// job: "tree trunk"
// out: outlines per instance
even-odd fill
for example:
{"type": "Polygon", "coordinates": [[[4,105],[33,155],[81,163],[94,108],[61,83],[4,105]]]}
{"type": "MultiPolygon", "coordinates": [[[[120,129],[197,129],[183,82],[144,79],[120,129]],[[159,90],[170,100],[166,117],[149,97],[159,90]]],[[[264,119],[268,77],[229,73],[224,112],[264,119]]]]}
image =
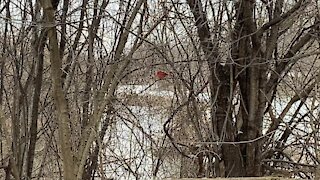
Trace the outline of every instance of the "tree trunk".
{"type": "MultiPolygon", "coordinates": [[[[224,141],[235,142],[235,129],[232,124],[231,113],[231,107],[232,95],[231,86],[230,65],[221,66],[218,50],[218,43],[213,44],[211,40],[212,38],[206,14],[202,8],[201,1],[189,0],[188,3],[191,10],[194,16],[202,49],[206,56],[211,74],[210,76],[211,94],[211,101],[213,105],[211,114],[212,122],[212,136],[214,141],[224,141]]],[[[221,151],[222,156],[221,158],[223,162],[216,162],[225,165],[218,169],[219,173],[219,176],[235,177],[244,175],[241,153],[239,147],[233,144],[224,144],[217,149],[217,151],[221,151]]]]}
{"type": "Polygon", "coordinates": [[[30,129],[30,133],[29,148],[27,152],[26,172],[27,178],[31,179],[32,172],[33,168],[34,157],[37,138],[38,128],[38,124],[39,108],[41,91],[42,85],[43,67],[44,55],[44,51],[45,43],[47,39],[47,33],[45,30],[41,32],[40,37],[36,37],[36,34],[35,37],[37,42],[34,45],[34,52],[36,53],[35,57],[37,57],[38,62],[37,69],[37,73],[35,79],[34,96],[33,94],[32,109],[31,120],[30,129]]]}
{"type": "Polygon", "coordinates": [[[55,26],[55,19],[54,15],[55,11],[51,4],[50,0],[42,0],[41,4],[44,10],[44,13],[48,27],[48,33],[50,54],[51,70],[51,75],[53,90],[53,96],[56,109],[58,124],[59,141],[61,149],[62,160],[63,164],[63,173],[64,179],[69,180],[76,180],[76,169],[77,165],[74,162],[74,154],[72,150],[70,138],[71,138],[71,135],[69,127],[70,123],[69,114],[67,106],[67,101],[66,101],[64,92],[62,88],[62,70],[61,72],[62,64],[62,60],[59,51],[57,35],[57,30],[55,26]]]}
{"type": "MultiPolygon", "coordinates": [[[[262,54],[261,49],[260,37],[257,37],[257,30],[253,16],[254,8],[254,2],[247,0],[243,0],[236,3],[237,20],[234,31],[233,38],[233,42],[239,42],[234,45],[232,52],[233,59],[238,62],[242,66],[236,67],[236,80],[239,82],[241,99],[240,104],[240,108],[242,121],[241,134],[239,134],[239,140],[242,141],[252,140],[262,135],[262,127],[263,113],[265,108],[264,97],[262,91],[264,92],[265,78],[267,75],[264,68],[265,64],[261,64],[259,60],[262,54]]],[[[258,142],[247,143],[240,146],[242,156],[245,169],[245,176],[260,176],[261,172],[260,156],[261,150],[260,143],[258,142]]]]}

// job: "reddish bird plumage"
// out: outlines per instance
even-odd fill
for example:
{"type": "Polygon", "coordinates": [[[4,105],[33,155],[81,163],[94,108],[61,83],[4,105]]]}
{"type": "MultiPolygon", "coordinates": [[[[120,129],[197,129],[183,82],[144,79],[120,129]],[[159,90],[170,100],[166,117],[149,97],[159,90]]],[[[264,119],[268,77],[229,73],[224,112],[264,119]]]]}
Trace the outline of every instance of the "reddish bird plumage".
{"type": "Polygon", "coordinates": [[[169,76],[169,74],[163,71],[160,71],[160,70],[156,72],[157,79],[158,77],[160,80],[164,79],[168,74],[169,76]]]}

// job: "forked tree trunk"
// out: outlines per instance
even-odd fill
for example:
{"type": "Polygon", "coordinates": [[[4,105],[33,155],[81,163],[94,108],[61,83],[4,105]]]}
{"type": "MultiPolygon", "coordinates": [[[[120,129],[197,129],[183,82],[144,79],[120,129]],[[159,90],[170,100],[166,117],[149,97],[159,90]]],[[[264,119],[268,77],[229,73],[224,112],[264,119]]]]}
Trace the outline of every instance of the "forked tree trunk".
{"type": "MultiPolygon", "coordinates": [[[[269,64],[277,47],[277,41],[279,37],[279,29],[281,18],[287,18],[296,11],[303,5],[303,0],[298,1],[285,15],[282,13],[283,1],[281,0],[276,1],[275,6],[272,10],[269,22],[265,24],[259,29],[256,26],[256,20],[254,16],[255,6],[255,1],[249,0],[240,0],[234,3],[236,12],[235,17],[236,17],[231,40],[232,46],[231,54],[233,60],[225,64],[221,62],[219,52],[219,28],[210,30],[207,15],[203,8],[201,1],[192,0],[188,0],[188,4],[194,17],[202,50],[206,56],[211,74],[210,81],[211,81],[212,125],[213,129],[212,138],[213,141],[243,141],[252,141],[249,143],[224,143],[215,150],[221,155],[221,161],[217,167],[216,171],[218,176],[262,176],[261,161],[261,141],[253,141],[262,136],[262,125],[264,114],[267,108],[267,103],[272,101],[272,95],[276,90],[280,75],[288,68],[290,62],[284,61],[276,64],[268,79],[268,71],[269,64]],[[240,99],[240,104],[239,115],[236,119],[232,119],[230,107],[234,96],[233,88],[238,88],[240,99]],[[235,125],[232,121],[241,122],[235,125]],[[266,47],[262,48],[262,44],[266,44],[266,47]],[[261,43],[263,39],[266,43],[261,43]],[[268,30],[269,34],[264,32],[268,30]]],[[[283,58],[287,59],[292,57],[311,40],[312,29],[298,40],[292,45],[283,58]]],[[[220,27],[220,23],[213,26],[220,27]]]]}
{"type": "MultiPolygon", "coordinates": [[[[263,99],[259,90],[263,89],[265,82],[261,81],[266,75],[264,69],[259,66],[251,66],[252,63],[258,63],[256,59],[261,56],[260,49],[260,43],[257,36],[251,34],[256,28],[253,21],[253,2],[249,1],[240,1],[237,7],[237,20],[235,28],[235,33],[233,41],[238,43],[233,50],[233,59],[241,59],[241,63],[246,69],[239,69],[238,72],[242,72],[236,80],[233,76],[234,64],[222,65],[218,51],[218,43],[213,44],[219,40],[211,37],[216,37],[216,35],[211,35],[209,28],[208,20],[202,6],[201,1],[189,0],[188,3],[194,16],[202,49],[206,55],[211,73],[211,87],[212,115],[213,133],[218,137],[213,139],[214,141],[233,142],[237,140],[245,141],[254,139],[261,136],[263,111],[265,107],[264,103],[260,103],[263,99]],[[240,107],[243,122],[240,130],[244,133],[239,137],[237,137],[236,127],[234,126],[231,114],[231,107],[233,96],[233,88],[239,83],[242,97],[241,108],[240,107]]],[[[221,155],[222,166],[217,169],[219,176],[233,177],[244,176],[259,176],[261,167],[259,158],[261,146],[259,142],[254,142],[240,145],[231,143],[229,144],[223,144],[217,150],[221,155]]]]}

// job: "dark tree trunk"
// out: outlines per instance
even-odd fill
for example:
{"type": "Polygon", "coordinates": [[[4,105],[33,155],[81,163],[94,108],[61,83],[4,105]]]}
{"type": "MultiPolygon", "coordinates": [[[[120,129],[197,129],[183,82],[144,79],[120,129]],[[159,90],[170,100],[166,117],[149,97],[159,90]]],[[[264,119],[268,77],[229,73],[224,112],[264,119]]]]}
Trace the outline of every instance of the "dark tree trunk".
{"type": "Polygon", "coordinates": [[[26,172],[27,178],[31,179],[33,167],[37,138],[38,130],[38,124],[39,110],[40,98],[42,86],[43,69],[44,53],[44,49],[47,38],[47,31],[43,30],[41,33],[40,37],[37,37],[37,41],[34,46],[34,50],[37,54],[36,56],[38,61],[35,82],[34,92],[32,104],[32,111],[30,129],[30,133],[29,148],[27,153],[27,157],[26,172]]]}
{"type": "MultiPolygon", "coordinates": [[[[262,133],[263,110],[265,109],[264,97],[261,91],[264,92],[264,86],[266,79],[262,78],[267,76],[264,66],[266,65],[259,62],[262,56],[260,39],[255,32],[257,31],[253,15],[254,9],[254,1],[243,0],[236,3],[237,18],[233,36],[233,42],[236,42],[232,50],[233,59],[241,65],[236,68],[236,80],[239,82],[241,99],[240,104],[241,117],[242,121],[241,133],[239,136],[239,141],[246,141],[258,138],[262,133]]],[[[259,141],[254,141],[256,142],[240,144],[241,154],[245,168],[245,176],[261,176],[261,170],[260,157],[261,151],[261,145],[259,141]]]]}
{"type": "MultiPolygon", "coordinates": [[[[218,44],[213,44],[211,40],[212,38],[207,19],[206,14],[202,8],[201,1],[189,0],[188,3],[194,16],[202,49],[206,56],[211,74],[211,83],[210,81],[211,88],[212,114],[211,112],[212,120],[212,136],[214,141],[222,141],[235,142],[235,129],[232,124],[231,113],[231,107],[232,95],[231,86],[230,65],[221,65],[218,52],[218,44]]],[[[217,169],[219,177],[220,176],[236,177],[245,175],[239,146],[232,144],[224,144],[216,150],[221,153],[222,157],[221,158],[222,162],[215,162],[221,164],[224,164],[217,169]]]]}
{"type": "MultiPolygon", "coordinates": [[[[255,33],[257,30],[254,19],[254,1],[242,0],[235,4],[237,15],[232,42],[233,42],[232,59],[242,66],[234,64],[228,65],[222,65],[219,58],[218,47],[218,41],[215,35],[211,35],[206,14],[203,9],[200,1],[189,0],[188,3],[194,16],[202,49],[206,55],[211,73],[211,99],[213,106],[212,112],[213,136],[217,136],[213,140],[226,142],[245,141],[252,140],[262,135],[262,123],[266,102],[264,95],[267,74],[266,73],[266,65],[260,62],[263,56],[261,49],[260,37],[255,33]],[[233,88],[239,86],[241,99],[240,106],[242,126],[240,128],[241,134],[237,134],[237,129],[233,122],[231,114],[231,102],[233,98],[233,88]]],[[[231,177],[242,176],[261,176],[261,170],[260,156],[261,152],[261,142],[256,142],[241,144],[223,144],[217,150],[221,155],[223,165],[218,175],[231,177]]]]}
{"type": "MultiPolygon", "coordinates": [[[[215,119],[216,133],[219,137],[219,141],[230,142],[235,142],[235,129],[232,124],[231,113],[231,106],[230,108],[231,101],[229,73],[224,67],[220,69],[216,69],[217,72],[213,72],[211,76],[217,78],[212,78],[213,85],[211,94],[216,97],[215,109],[212,115],[215,119]],[[212,75],[217,74],[216,77],[212,75]]],[[[223,144],[221,147],[222,158],[225,168],[223,173],[221,168],[220,171],[221,175],[228,177],[236,177],[243,176],[245,174],[240,151],[239,146],[231,143],[229,144],[223,144]]]]}

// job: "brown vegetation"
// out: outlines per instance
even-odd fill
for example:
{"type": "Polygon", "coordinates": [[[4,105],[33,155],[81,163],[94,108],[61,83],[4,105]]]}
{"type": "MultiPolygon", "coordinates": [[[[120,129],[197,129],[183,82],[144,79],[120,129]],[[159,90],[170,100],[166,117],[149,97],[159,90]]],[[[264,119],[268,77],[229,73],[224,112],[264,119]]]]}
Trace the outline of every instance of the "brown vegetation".
{"type": "Polygon", "coordinates": [[[8,0],[0,2],[0,48],[0,179],[59,179],[74,180],[105,179],[131,179],[217,177],[245,177],[278,176],[310,179],[319,177],[319,96],[320,15],[319,2],[315,0],[286,1],[282,0],[244,0],[228,1],[218,0],[154,1],[140,0],[130,1],[87,0],[77,1],[73,0],[53,1],[8,0]]]}

